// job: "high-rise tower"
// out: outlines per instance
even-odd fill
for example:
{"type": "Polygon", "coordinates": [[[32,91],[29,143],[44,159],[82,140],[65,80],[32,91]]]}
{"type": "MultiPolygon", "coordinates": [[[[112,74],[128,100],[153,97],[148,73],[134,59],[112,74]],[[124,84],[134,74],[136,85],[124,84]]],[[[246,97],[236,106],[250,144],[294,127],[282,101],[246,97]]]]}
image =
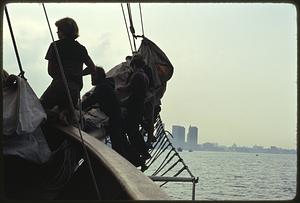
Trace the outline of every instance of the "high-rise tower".
{"type": "Polygon", "coordinates": [[[173,125],[172,128],[172,132],[173,138],[174,136],[173,142],[176,147],[183,147],[183,146],[185,142],[185,128],[183,126],[173,125]]]}
{"type": "Polygon", "coordinates": [[[187,144],[189,147],[193,147],[197,145],[198,143],[198,128],[196,127],[190,126],[188,131],[187,138],[187,144]]]}

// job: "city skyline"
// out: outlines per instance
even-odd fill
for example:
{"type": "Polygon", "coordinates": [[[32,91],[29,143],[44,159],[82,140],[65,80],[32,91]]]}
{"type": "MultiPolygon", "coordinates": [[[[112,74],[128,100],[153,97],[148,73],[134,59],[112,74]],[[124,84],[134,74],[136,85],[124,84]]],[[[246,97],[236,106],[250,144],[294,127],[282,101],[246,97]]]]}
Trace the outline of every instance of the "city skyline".
{"type": "Polygon", "coordinates": [[[212,146],[229,147],[233,147],[250,148],[250,147],[259,149],[263,149],[268,147],[271,148],[273,147],[281,149],[287,149],[296,150],[296,148],[284,148],[276,146],[271,144],[267,146],[259,145],[261,144],[247,145],[239,145],[239,143],[232,141],[234,142],[230,145],[224,145],[217,142],[211,142],[209,141],[201,142],[201,139],[199,139],[198,128],[197,126],[193,126],[189,125],[189,129],[186,133],[185,127],[184,126],[176,125],[172,125],[172,130],[171,132],[172,136],[171,140],[175,147],[182,147],[189,148],[194,146],[192,145],[199,145],[199,146],[207,144],[212,146]],[[190,129],[194,129],[192,130],[196,132],[191,133],[195,136],[192,140],[194,141],[192,141],[188,139],[188,138],[190,134],[190,129]],[[196,143],[195,140],[196,140],[198,141],[196,143]]]}

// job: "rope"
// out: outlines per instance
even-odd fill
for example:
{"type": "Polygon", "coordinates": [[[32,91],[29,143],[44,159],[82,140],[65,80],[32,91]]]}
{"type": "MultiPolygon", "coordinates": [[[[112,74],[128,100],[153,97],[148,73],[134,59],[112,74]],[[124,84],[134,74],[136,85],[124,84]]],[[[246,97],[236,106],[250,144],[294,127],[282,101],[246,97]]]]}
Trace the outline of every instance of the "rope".
{"type": "MultiPolygon", "coordinates": [[[[170,145],[170,143],[168,143],[163,149],[161,148],[160,152],[154,157],[153,162],[159,158],[162,153],[166,151],[166,150],[170,145]]],[[[164,144],[165,145],[167,142],[164,143],[164,144]]]]}
{"type": "Polygon", "coordinates": [[[169,162],[170,164],[170,162],[173,158],[174,157],[176,156],[176,153],[175,153],[169,158],[167,162],[165,162],[169,156],[173,151],[174,150],[170,150],[168,154],[164,160],[161,164],[152,175],[153,176],[157,175],[169,162]]]}
{"type": "MultiPolygon", "coordinates": [[[[153,146],[150,150],[149,152],[152,152],[161,141],[162,139],[163,141],[163,136],[159,136],[161,135],[157,136],[155,137],[157,137],[157,141],[155,142],[153,146]]],[[[156,132],[156,134],[157,134],[157,133],[156,132]]]]}
{"type": "Polygon", "coordinates": [[[130,45],[132,53],[133,53],[133,49],[131,41],[129,32],[127,23],[124,10],[122,3],[121,4],[121,5],[123,16],[125,23],[127,33],[130,45]]]}
{"type": "Polygon", "coordinates": [[[131,11],[130,3],[127,3],[127,7],[129,19],[130,25],[130,30],[132,34],[133,41],[134,47],[134,52],[136,52],[137,48],[136,50],[135,35],[135,30],[133,24],[132,16],[131,11]]]}
{"type": "Polygon", "coordinates": [[[141,19],[142,35],[143,37],[144,35],[144,31],[143,22],[142,15],[141,4],[139,3],[140,19],[141,19]]]}
{"type": "Polygon", "coordinates": [[[180,162],[181,162],[182,159],[180,157],[176,162],[171,165],[163,174],[160,175],[163,176],[169,172],[171,170],[180,162]]]}
{"type": "Polygon", "coordinates": [[[17,60],[20,72],[19,76],[21,77],[25,80],[27,80],[24,75],[26,73],[23,70],[21,62],[18,51],[16,42],[14,36],[12,28],[10,19],[8,11],[7,6],[5,6],[5,12],[9,28],[13,44],[15,53],[17,60]]]}
{"type": "MultiPolygon", "coordinates": [[[[152,157],[156,157],[156,156],[161,150],[164,146],[165,146],[166,142],[164,139],[159,145],[157,150],[153,153],[153,156],[151,153],[152,158],[151,159],[147,161],[147,165],[152,159],[156,159],[152,157]]],[[[148,165],[150,165],[154,162],[150,162],[152,163],[148,165]]]]}
{"type": "MultiPolygon", "coordinates": [[[[48,190],[58,190],[64,187],[68,182],[71,178],[73,174],[73,167],[77,164],[76,159],[77,157],[75,153],[74,154],[74,149],[72,149],[70,143],[69,143],[65,141],[59,148],[56,152],[55,156],[59,156],[59,157],[63,156],[62,160],[59,161],[59,163],[55,162],[50,162],[50,167],[53,169],[57,170],[54,175],[52,173],[51,178],[52,179],[47,179],[47,177],[44,183],[44,187],[48,190]],[[55,165],[56,165],[60,168],[55,168],[54,164],[55,165]]],[[[51,172],[53,171],[52,169],[51,172]]]]}
{"type": "Polygon", "coordinates": [[[75,113],[75,110],[73,102],[71,98],[70,91],[68,87],[67,81],[63,70],[63,66],[60,58],[56,44],[54,40],[54,39],[49,21],[46,9],[44,3],[42,3],[43,8],[44,12],[47,22],[51,37],[53,42],[54,48],[56,55],[58,63],[63,81],[65,87],[67,92],[67,96],[71,107],[72,112],[75,117],[76,126],[77,126],[80,136],[81,140],[81,144],[84,150],[84,152],[86,159],[87,160],[91,176],[97,195],[98,199],[102,199],[101,198],[97,184],[95,178],[90,160],[88,153],[88,152],[84,143],[83,137],[81,132],[81,128],[79,122],[75,113]]]}

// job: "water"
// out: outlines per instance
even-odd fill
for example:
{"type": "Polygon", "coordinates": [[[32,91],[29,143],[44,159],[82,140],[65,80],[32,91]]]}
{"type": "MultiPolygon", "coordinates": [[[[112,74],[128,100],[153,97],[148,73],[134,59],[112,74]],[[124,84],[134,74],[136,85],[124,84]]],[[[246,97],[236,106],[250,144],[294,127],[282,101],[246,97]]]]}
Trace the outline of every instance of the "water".
{"type": "MultiPolygon", "coordinates": [[[[179,153],[195,177],[199,177],[199,181],[196,185],[196,200],[290,200],[294,198],[296,194],[296,188],[297,156],[294,154],[258,154],[250,153],[218,152],[208,152],[200,151],[190,152],[184,151],[179,153]]],[[[172,199],[181,200],[191,200],[192,196],[192,183],[169,182],[161,188],[168,193],[172,199]]],[[[146,172],[150,175],[151,170],[146,172]]],[[[186,173],[185,177],[189,177],[186,173]]]]}

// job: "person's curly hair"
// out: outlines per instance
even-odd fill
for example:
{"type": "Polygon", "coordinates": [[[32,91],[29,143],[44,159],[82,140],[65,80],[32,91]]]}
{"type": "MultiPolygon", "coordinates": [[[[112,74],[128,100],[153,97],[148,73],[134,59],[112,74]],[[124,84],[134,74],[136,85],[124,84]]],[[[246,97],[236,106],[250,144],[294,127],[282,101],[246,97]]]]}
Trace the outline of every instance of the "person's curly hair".
{"type": "Polygon", "coordinates": [[[106,74],[104,69],[102,69],[104,68],[100,66],[96,66],[95,74],[96,76],[99,80],[104,80],[102,79],[106,78],[106,74]]]}
{"type": "Polygon", "coordinates": [[[76,39],[79,35],[79,29],[76,22],[72,18],[66,17],[55,22],[55,24],[58,29],[58,30],[62,32],[66,38],[76,39]]]}

